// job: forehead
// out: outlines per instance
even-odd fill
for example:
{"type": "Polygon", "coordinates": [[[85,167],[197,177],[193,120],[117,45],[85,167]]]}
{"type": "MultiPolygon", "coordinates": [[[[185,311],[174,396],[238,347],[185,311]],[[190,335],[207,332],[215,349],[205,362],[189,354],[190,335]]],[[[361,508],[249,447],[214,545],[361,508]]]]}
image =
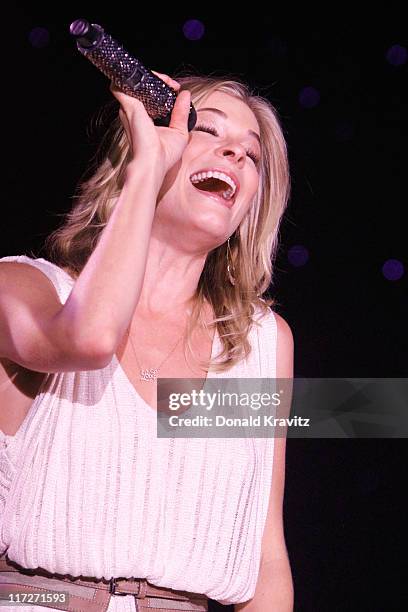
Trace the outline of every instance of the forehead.
{"type": "Polygon", "coordinates": [[[259,134],[260,130],[257,120],[253,112],[244,101],[223,92],[216,91],[208,95],[195,106],[196,110],[210,107],[219,109],[228,115],[228,119],[221,118],[219,115],[212,112],[199,112],[198,117],[210,116],[228,122],[234,123],[244,128],[253,130],[259,134]]]}

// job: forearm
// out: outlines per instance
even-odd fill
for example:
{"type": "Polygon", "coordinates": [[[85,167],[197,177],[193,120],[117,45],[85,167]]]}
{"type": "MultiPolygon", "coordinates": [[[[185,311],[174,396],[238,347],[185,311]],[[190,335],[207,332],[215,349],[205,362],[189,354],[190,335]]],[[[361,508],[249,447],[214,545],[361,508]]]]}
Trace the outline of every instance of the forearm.
{"type": "Polygon", "coordinates": [[[92,346],[99,342],[105,346],[115,347],[123,336],[132,317],[141,293],[153,218],[160,186],[153,170],[141,166],[134,170],[131,176],[125,183],[107,224],[103,230],[97,244],[77,280],[64,307],[65,315],[72,324],[73,336],[80,339],[84,346],[92,346]]]}
{"type": "Polygon", "coordinates": [[[251,600],[234,606],[235,611],[254,612],[293,612],[294,599],[293,581],[289,561],[286,557],[286,559],[278,559],[263,563],[261,567],[254,596],[251,600]]]}

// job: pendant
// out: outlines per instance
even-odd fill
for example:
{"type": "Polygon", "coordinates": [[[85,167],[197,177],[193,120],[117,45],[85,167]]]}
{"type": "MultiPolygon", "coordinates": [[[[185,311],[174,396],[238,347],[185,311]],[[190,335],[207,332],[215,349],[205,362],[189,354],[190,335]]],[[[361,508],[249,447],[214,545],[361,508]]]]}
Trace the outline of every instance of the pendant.
{"type": "Polygon", "coordinates": [[[154,381],[157,379],[158,369],[154,368],[149,368],[151,369],[141,369],[140,374],[140,380],[147,381],[149,382],[154,381]]]}

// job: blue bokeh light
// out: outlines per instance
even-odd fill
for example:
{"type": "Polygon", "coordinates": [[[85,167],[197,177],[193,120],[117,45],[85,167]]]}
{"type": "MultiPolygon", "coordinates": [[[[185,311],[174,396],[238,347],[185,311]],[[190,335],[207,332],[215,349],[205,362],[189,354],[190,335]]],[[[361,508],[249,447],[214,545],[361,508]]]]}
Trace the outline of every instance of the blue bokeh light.
{"type": "Polygon", "coordinates": [[[320,95],[319,91],[315,88],[311,86],[307,86],[302,89],[299,95],[299,101],[300,105],[306,108],[312,108],[318,105],[320,101],[320,95]]]}
{"type": "Polygon", "coordinates": [[[48,45],[49,43],[50,36],[49,32],[46,28],[42,27],[34,27],[30,32],[28,36],[29,41],[32,46],[36,48],[42,48],[48,45]]]}
{"type": "Polygon", "coordinates": [[[308,262],[309,258],[309,253],[306,247],[302,245],[295,245],[290,247],[288,251],[288,259],[291,264],[295,267],[299,267],[304,265],[308,262]]]}
{"type": "Polygon", "coordinates": [[[386,53],[386,59],[391,65],[398,66],[402,65],[406,63],[408,58],[408,52],[406,47],[396,44],[389,48],[386,53]]]}
{"type": "Polygon", "coordinates": [[[190,19],[184,23],[183,28],[183,32],[185,36],[188,40],[198,40],[202,38],[204,34],[205,29],[203,23],[196,19],[190,19]]]}
{"type": "Polygon", "coordinates": [[[395,281],[401,279],[404,274],[404,267],[402,262],[396,259],[389,259],[384,262],[382,268],[382,272],[384,276],[387,280],[395,281]]]}

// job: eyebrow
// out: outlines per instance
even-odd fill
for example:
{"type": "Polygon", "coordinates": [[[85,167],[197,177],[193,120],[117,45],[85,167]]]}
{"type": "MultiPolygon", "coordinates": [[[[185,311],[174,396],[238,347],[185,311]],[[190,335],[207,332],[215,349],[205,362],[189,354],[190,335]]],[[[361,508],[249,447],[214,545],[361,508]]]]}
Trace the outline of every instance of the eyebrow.
{"type": "MultiPolygon", "coordinates": [[[[201,111],[210,111],[218,114],[222,117],[226,119],[228,118],[228,116],[225,112],[221,110],[216,108],[206,107],[207,108],[203,108],[197,109],[197,113],[201,111]]],[[[257,140],[261,146],[261,142],[260,137],[256,132],[252,130],[248,130],[248,134],[254,136],[257,140]]]]}

